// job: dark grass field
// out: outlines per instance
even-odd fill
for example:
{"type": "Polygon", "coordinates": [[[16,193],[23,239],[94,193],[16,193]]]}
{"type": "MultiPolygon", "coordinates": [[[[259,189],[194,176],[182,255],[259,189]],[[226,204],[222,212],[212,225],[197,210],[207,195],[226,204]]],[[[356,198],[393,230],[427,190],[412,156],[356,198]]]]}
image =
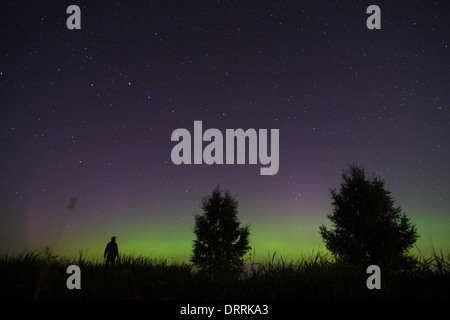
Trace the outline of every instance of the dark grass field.
{"type": "Polygon", "coordinates": [[[4,255],[0,257],[0,299],[39,300],[117,300],[225,300],[276,300],[321,299],[325,300],[370,299],[385,300],[408,299],[441,299],[448,300],[450,296],[450,253],[446,256],[441,252],[428,259],[418,259],[415,267],[411,270],[388,275],[381,272],[381,289],[368,289],[365,282],[369,276],[364,269],[338,262],[321,254],[293,262],[287,262],[273,254],[270,262],[249,264],[242,276],[238,278],[225,277],[214,281],[196,272],[191,264],[170,262],[163,259],[154,259],[143,257],[124,256],[113,266],[106,266],[102,263],[94,263],[82,258],[70,260],[59,257],[48,257],[42,254],[28,253],[12,256],[4,255]],[[68,290],[66,282],[70,274],[66,272],[69,265],[79,265],[81,273],[81,289],[68,290]]]}

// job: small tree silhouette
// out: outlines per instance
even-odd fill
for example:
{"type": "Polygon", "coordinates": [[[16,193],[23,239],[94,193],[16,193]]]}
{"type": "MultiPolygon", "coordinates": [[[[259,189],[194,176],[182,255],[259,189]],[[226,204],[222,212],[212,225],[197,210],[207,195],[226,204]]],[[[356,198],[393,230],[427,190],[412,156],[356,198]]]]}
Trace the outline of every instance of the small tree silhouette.
{"type": "Polygon", "coordinates": [[[202,201],[202,206],[203,214],[195,216],[195,225],[194,232],[196,236],[193,247],[193,254],[191,258],[192,262],[208,275],[212,277],[221,277],[226,273],[230,275],[234,275],[242,271],[244,263],[243,257],[251,248],[249,244],[249,226],[240,227],[240,223],[237,217],[238,213],[237,209],[238,203],[227,191],[223,197],[220,188],[216,187],[211,196],[202,201]]]}
{"type": "Polygon", "coordinates": [[[366,178],[364,169],[354,165],[342,174],[343,182],[338,191],[335,189],[331,190],[333,213],[328,216],[334,226],[333,230],[327,229],[324,225],[320,226],[320,233],[328,249],[336,256],[353,263],[374,264],[386,269],[394,269],[405,266],[410,259],[407,252],[413,245],[418,237],[415,226],[410,224],[409,220],[398,205],[396,208],[394,201],[384,186],[384,181],[379,177],[366,178]]]}

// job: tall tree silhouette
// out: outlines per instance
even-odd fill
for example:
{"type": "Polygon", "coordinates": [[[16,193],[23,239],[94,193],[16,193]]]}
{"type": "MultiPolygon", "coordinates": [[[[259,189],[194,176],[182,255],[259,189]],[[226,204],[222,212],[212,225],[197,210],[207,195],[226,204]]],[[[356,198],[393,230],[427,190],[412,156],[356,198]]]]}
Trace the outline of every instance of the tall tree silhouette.
{"type": "Polygon", "coordinates": [[[191,261],[209,275],[214,277],[221,276],[226,272],[228,274],[234,274],[241,271],[244,263],[243,257],[251,248],[249,244],[249,226],[240,227],[240,223],[238,220],[238,202],[227,191],[223,197],[220,187],[216,187],[209,198],[203,199],[202,204],[203,214],[195,215],[195,225],[194,232],[196,236],[193,247],[193,253],[191,261]]]}
{"type": "Polygon", "coordinates": [[[389,192],[385,188],[383,180],[378,177],[366,178],[364,169],[353,165],[341,175],[343,180],[339,190],[331,189],[333,213],[328,216],[335,229],[328,230],[324,225],[320,226],[320,233],[328,249],[335,255],[353,263],[374,264],[386,269],[397,268],[403,266],[409,261],[408,252],[418,238],[415,226],[411,224],[406,216],[402,211],[400,206],[396,206],[389,192]]]}

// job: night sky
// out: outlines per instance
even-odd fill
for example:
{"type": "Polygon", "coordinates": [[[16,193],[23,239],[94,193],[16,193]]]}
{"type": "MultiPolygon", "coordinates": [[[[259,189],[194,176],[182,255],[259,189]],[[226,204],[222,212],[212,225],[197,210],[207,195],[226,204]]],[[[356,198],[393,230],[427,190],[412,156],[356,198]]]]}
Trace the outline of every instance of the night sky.
{"type": "Polygon", "coordinates": [[[192,250],[194,215],[200,213],[201,198],[208,196],[218,184],[239,200],[239,218],[242,224],[250,224],[252,245],[258,261],[276,252],[288,260],[326,250],[318,232],[320,224],[330,225],[326,215],[331,213],[330,189],[339,187],[342,171],[352,164],[365,167],[367,174],[380,174],[397,203],[417,227],[420,238],[416,244],[423,254],[428,255],[433,247],[448,252],[450,248],[450,95],[450,66],[449,55],[450,5],[447,1],[282,1],[210,1],[32,1],[3,1],[1,5],[0,88],[1,157],[0,168],[0,252],[14,253],[49,248],[52,254],[100,258],[107,242],[115,234],[121,253],[187,260],[192,250]],[[171,140],[172,131],[183,127],[193,134],[195,120],[202,121],[203,129],[216,128],[225,134],[225,129],[279,129],[279,171],[274,175],[260,175],[261,164],[173,164],[170,151],[178,143],[171,140]],[[73,3],[81,8],[81,30],[68,30],[66,8],[73,3]],[[368,30],[366,8],[373,3],[381,8],[381,30],[368,30]]]}

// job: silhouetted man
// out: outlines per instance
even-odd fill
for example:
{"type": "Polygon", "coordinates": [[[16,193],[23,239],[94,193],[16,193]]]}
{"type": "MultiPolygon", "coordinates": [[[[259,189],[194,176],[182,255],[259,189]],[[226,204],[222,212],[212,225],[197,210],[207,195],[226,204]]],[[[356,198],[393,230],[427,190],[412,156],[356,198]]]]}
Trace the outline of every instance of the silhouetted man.
{"type": "Polygon", "coordinates": [[[116,242],[116,238],[114,235],[111,239],[111,240],[107,245],[104,252],[104,258],[106,258],[106,264],[112,263],[110,264],[114,265],[116,257],[118,258],[119,257],[118,246],[116,242]]]}

